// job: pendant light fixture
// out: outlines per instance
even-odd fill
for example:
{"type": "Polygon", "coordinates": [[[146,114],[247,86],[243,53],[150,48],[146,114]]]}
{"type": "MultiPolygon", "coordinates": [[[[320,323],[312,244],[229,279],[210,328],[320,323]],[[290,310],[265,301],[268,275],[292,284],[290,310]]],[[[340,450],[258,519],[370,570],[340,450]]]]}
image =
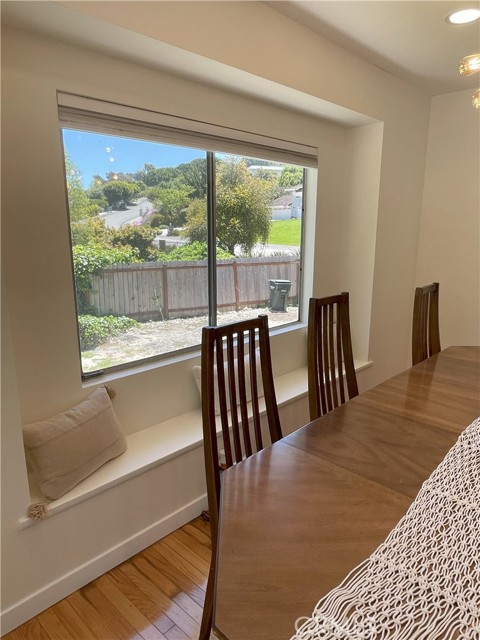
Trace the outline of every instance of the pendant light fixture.
{"type": "Polygon", "coordinates": [[[461,61],[459,67],[459,73],[464,76],[468,76],[472,75],[480,70],[480,53],[476,53],[465,57],[461,61]]]}
{"type": "MultiPolygon", "coordinates": [[[[468,8],[452,13],[447,17],[447,21],[452,24],[458,25],[462,25],[474,22],[480,19],[480,8],[468,8]]],[[[480,71],[480,53],[476,53],[464,57],[460,62],[459,67],[459,73],[463,76],[470,76],[480,71]]],[[[480,89],[477,89],[473,95],[472,104],[476,109],[480,109],[480,89]]]]}
{"type": "Polygon", "coordinates": [[[480,88],[474,92],[473,97],[472,103],[473,105],[476,109],[480,109],[480,88]]]}
{"type": "MultiPolygon", "coordinates": [[[[459,70],[460,75],[465,76],[469,76],[474,74],[480,71],[480,53],[479,53],[466,56],[460,61],[459,70]]],[[[476,109],[480,109],[480,89],[477,89],[473,95],[472,104],[476,109]]]]}

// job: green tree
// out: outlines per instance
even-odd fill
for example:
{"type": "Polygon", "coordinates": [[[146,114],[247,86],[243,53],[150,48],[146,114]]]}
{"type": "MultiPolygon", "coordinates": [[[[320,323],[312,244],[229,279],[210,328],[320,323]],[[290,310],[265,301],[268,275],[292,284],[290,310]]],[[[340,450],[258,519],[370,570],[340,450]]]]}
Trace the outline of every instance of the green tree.
{"type": "Polygon", "coordinates": [[[207,163],[206,158],[200,158],[190,161],[192,162],[180,164],[177,168],[187,186],[191,188],[190,196],[194,198],[206,198],[207,190],[207,163]]]}
{"type": "Polygon", "coordinates": [[[102,179],[99,175],[94,175],[89,187],[86,192],[91,204],[95,204],[98,205],[100,211],[105,211],[108,206],[108,202],[103,193],[102,187],[107,181],[102,179]]]}
{"type": "Polygon", "coordinates": [[[272,196],[272,184],[268,181],[257,178],[251,175],[244,161],[232,158],[219,163],[217,171],[216,206],[216,221],[218,245],[233,255],[236,246],[240,247],[245,253],[249,253],[257,242],[263,243],[267,241],[270,227],[271,217],[269,206],[272,196]]]}
{"type": "Polygon", "coordinates": [[[166,227],[165,226],[160,215],[156,213],[155,213],[150,216],[146,222],[149,226],[156,229],[162,228],[166,227]]]}
{"type": "Polygon", "coordinates": [[[154,165],[150,163],[145,163],[143,169],[133,174],[134,180],[144,183],[147,187],[155,187],[170,188],[176,185],[179,179],[179,172],[177,167],[164,167],[158,168],[154,165]]]}
{"type": "Polygon", "coordinates": [[[129,184],[129,190],[130,188],[129,195],[127,201],[131,201],[133,199],[137,196],[138,196],[144,187],[143,183],[137,182],[132,182],[127,184],[129,184]]]}
{"type": "Polygon", "coordinates": [[[73,260],[76,294],[79,313],[89,313],[88,298],[88,292],[91,287],[90,275],[99,273],[102,268],[114,264],[128,264],[140,261],[138,257],[138,251],[130,246],[116,247],[108,247],[96,245],[78,245],[73,247],[73,260]]]}
{"type": "Polygon", "coordinates": [[[126,193],[124,185],[126,184],[121,181],[112,180],[112,181],[107,182],[102,186],[102,191],[110,206],[115,207],[123,200],[126,193]]]}
{"type": "Polygon", "coordinates": [[[275,171],[269,170],[266,168],[257,168],[254,173],[255,177],[260,179],[269,181],[274,183],[278,183],[279,177],[275,171]]]}
{"type": "Polygon", "coordinates": [[[103,218],[99,216],[83,220],[70,222],[72,242],[72,246],[93,244],[107,246],[109,245],[109,231],[103,218]]]}
{"type": "Polygon", "coordinates": [[[149,198],[153,200],[153,204],[163,224],[167,225],[171,233],[174,228],[183,226],[186,220],[186,210],[190,201],[190,189],[183,187],[181,188],[158,188],[150,190],[149,194],[149,198]]]}
{"type": "Polygon", "coordinates": [[[112,180],[105,183],[102,187],[102,191],[110,206],[115,207],[119,205],[122,201],[127,202],[131,201],[141,190],[141,186],[134,182],[129,182],[118,180],[112,180]]]}
{"type": "Polygon", "coordinates": [[[254,175],[257,179],[261,179],[267,181],[271,184],[272,190],[272,200],[283,195],[285,191],[284,186],[281,186],[279,182],[280,174],[274,171],[269,170],[266,168],[257,168],[254,173],[254,175]]]}
{"type": "MultiPolygon", "coordinates": [[[[230,254],[234,254],[235,247],[240,246],[243,251],[249,253],[257,242],[265,243],[268,238],[271,216],[269,207],[274,189],[274,183],[251,175],[245,162],[233,158],[218,163],[216,191],[216,218],[217,244],[230,254]]],[[[205,200],[193,200],[187,209],[187,217],[184,232],[192,241],[205,242],[207,237],[207,213],[205,200]]]]}
{"type": "Polygon", "coordinates": [[[132,225],[127,225],[119,229],[113,230],[110,233],[111,242],[114,247],[119,246],[129,247],[136,250],[136,254],[141,261],[152,261],[156,260],[158,252],[153,245],[153,240],[156,234],[153,228],[149,227],[132,225]]]}
{"type": "Polygon", "coordinates": [[[131,173],[127,173],[121,172],[111,171],[106,173],[106,180],[103,182],[113,181],[113,180],[117,181],[130,182],[135,182],[134,175],[131,173]]]}
{"type": "Polygon", "coordinates": [[[273,161],[257,159],[255,158],[242,157],[240,156],[236,159],[239,160],[243,160],[247,167],[254,166],[277,166],[277,163],[273,161]]]}
{"type": "Polygon", "coordinates": [[[66,151],[65,156],[66,180],[70,222],[79,222],[95,216],[101,209],[94,203],[90,201],[83,187],[82,175],[78,168],[74,163],[66,151]]]}
{"type": "Polygon", "coordinates": [[[207,204],[205,199],[196,199],[191,201],[186,211],[186,222],[183,234],[189,238],[191,242],[201,242],[205,243],[207,240],[207,204]]]}
{"type": "Polygon", "coordinates": [[[303,168],[299,166],[291,165],[285,165],[285,166],[280,176],[279,185],[283,187],[291,187],[302,183],[303,179],[303,168]]]}

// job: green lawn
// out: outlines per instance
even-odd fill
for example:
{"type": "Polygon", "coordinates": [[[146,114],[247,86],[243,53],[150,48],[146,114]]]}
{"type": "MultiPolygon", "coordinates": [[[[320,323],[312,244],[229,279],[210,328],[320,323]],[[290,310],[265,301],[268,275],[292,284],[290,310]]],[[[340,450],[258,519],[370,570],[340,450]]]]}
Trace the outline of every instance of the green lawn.
{"type": "Polygon", "coordinates": [[[272,221],[268,240],[268,244],[275,244],[296,246],[300,246],[301,234],[301,219],[293,219],[291,220],[284,220],[272,221]]]}

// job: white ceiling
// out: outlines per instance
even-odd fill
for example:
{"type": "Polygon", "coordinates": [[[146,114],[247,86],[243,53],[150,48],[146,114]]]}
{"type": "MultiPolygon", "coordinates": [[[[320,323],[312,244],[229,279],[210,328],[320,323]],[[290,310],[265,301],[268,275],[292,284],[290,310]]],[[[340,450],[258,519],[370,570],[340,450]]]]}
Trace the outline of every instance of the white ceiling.
{"type": "Polygon", "coordinates": [[[48,36],[63,42],[77,45],[131,62],[154,68],[212,86],[271,103],[281,107],[334,121],[345,126],[358,126],[372,122],[370,117],[266,79],[145,36],[134,31],[98,19],[70,8],[68,2],[62,3],[38,0],[1,0],[1,22],[14,27],[48,36]]]}
{"type": "MultiPolygon", "coordinates": [[[[480,0],[325,0],[266,1],[269,6],[383,69],[421,88],[431,95],[478,87],[479,75],[465,78],[458,75],[458,64],[461,58],[480,49],[480,21],[469,25],[450,25],[444,19],[454,9],[476,6],[480,8],[480,0]]],[[[70,9],[67,3],[36,1],[2,1],[1,3],[2,22],[149,66],[161,66],[164,70],[236,91],[241,87],[244,94],[252,96],[267,95],[271,101],[284,106],[294,103],[303,112],[323,115],[352,125],[359,124],[358,115],[346,109],[330,113],[332,106],[319,99],[297,92],[292,96],[293,90],[201,57],[192,64],[190,53],[70,9]]]]}
{"type": "Polygon", "coordinates": [[[392,1],[384,0],[294,0],[290,1],[274,1],[266,3],[285,15],[383,69],[423,89],[431,95],[451,92],[478,86],[478,76],[466,78],[459,75],[458,64],[462,57],[480,51],[480,21],[465,25],[453,25],[446,22],[446,18],[452,11],[465,8],[480,8],[478,0],[396,0],[392,1]]]}

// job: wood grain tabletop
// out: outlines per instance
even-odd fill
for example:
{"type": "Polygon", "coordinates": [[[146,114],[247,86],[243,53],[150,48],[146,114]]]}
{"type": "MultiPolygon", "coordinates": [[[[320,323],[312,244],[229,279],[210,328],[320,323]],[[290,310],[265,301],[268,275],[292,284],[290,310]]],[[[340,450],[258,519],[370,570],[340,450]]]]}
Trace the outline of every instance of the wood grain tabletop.
{"type": "Polygon", "coordinates": [[[302,616],[309,616],[320,598],[342,581],[346,575],[373,552],[403,516],[425,481],[455,443],[459,435],[480,413],[480,347],[450,347],[437,355],[388,380],[223,473],[214,628],[217,636],[231,640],[288,640],[295,633],[295,621],[302,616]]]}

